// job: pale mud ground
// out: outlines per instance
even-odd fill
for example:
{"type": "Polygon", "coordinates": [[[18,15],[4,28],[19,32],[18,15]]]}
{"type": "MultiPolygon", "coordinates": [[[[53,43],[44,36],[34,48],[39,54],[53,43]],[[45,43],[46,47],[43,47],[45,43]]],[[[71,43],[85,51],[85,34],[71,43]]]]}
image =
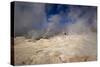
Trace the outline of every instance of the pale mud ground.
{"type": "Polygon", "coordinates": [[[23,37],[17,37],[13,40],[15,41],[14,46],[14,51],[15,61],[15,65],[31,64],[44,64],[59,63],[75,62],[91,61],[93,61],[97,60],[97,40],[96,35],[92,34],[88,35],[84,35],[84,34],[82,35],[61,35],[57,36],[47,39],[42,39],[35,41],[30,40],[32,39],[26,39],[23,37]]]}

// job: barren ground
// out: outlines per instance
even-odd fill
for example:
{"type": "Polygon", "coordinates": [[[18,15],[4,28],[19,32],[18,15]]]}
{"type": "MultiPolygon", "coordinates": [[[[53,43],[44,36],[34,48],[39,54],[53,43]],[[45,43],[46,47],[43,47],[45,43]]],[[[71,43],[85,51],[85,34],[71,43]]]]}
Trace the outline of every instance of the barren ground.
{"type": "Polygon", "coordinates": [[[95,61],[97,58],[97,42],[96,35],[92,34],[90,35],[86,35],[82,34],[84,35],[61,35],[57,36],[47,39],[41,39],[36,41],[30,40],[32,39],[27,39],[24,37],[17,37],[13,40],[15,41],[14,46],[15,63],[15,65],[28,64],[43,64],[58,63],[74,62],[92,61],[95,61]]]}

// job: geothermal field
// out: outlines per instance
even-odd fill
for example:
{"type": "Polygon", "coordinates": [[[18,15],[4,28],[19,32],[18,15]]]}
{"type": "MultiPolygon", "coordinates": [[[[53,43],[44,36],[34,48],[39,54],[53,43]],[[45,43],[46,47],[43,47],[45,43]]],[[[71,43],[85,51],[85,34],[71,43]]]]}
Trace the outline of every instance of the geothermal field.
{"type": "Polygon", "coordinates": [[[97,7],[95,6],[85,6],[77,5],[59,4],[41,3],[20,2],[19,2],[14,2],[14,6],[13,4],[14,9],[13,10],[14,16],[12,16],[12,25],[14,24],[14,26],[12,26],[12,29],[15,29],[11,31],[11,36],[12,40],[11,49],[11,56],[12,64],[17,65],[21,65],[40,64],[49,64],[64,63],[77,62],[96,61],[97,59],[97,32],[98,34],[97,27],[97,7]]]}
{"type": "Polygon", "coordinates": [[[14,38],[15,43],[14,48],[15,63],[16,65],[29,64],[44,64],[59,63],[74,62],[92,61],[95,61],[97,58],[97,44],[96,46],[97,42],[96,41],[97,39],[95,34],[85,35],[86,34],[82,34],[80,35],[60,35],[56,36],[46,39],[42,38],[38,40],[27,39],[24,37],[18,37],[14,38]]]}

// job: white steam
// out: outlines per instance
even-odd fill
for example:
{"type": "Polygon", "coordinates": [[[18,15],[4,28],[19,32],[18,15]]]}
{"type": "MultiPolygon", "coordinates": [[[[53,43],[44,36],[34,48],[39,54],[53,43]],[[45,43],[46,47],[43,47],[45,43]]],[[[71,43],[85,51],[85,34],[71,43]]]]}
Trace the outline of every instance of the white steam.
{"type": "Polygon", "coordinates": [[[66,19],[71,18],[72,21],[68,21],[70,22],[63,27],[63,28],[59,26],[59,22],[60,23],[63,16],[60,14],[53,15],[49,18],[50,22],[49,24],[48,22],[48,26],[46,34],[51,34],[53,31],[53,33],[58,31],[59,29],[59,33],[57,34],[64,32],[70,35],[76,34],[80,35],[78,34],[89,34],[96,33],[97,25],[96,19],[97,21],[96,14],[96,10],[94,8],[88,7],[82,7],[82,9],[80,8],[72,7],[71,5],[70,10],[70,11],[67,16],[66,14],[66,18],[63,19],[66,19]],[[84,12],[86,13],[83,13],[84,12]]]}

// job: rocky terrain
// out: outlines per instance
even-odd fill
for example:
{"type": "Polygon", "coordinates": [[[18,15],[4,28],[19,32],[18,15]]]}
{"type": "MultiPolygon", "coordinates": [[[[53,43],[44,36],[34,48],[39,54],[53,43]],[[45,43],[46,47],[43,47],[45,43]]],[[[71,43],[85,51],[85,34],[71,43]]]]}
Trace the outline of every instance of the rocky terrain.
{"type": "Polygon", "coordinates": [[[92,34],[86,35],[87,34],[82,34],[80,35],[58,35],[47,39],[42,38],[38,40],[35,40],[35,41],[31,39],[28,39],[23,36],[17,37],[14,38],[14,53],[15,65],[36,64],[43,64],[60,63],[75,62],[93,61],[97,60],[97,41],[96,34],[92,34]]]}

